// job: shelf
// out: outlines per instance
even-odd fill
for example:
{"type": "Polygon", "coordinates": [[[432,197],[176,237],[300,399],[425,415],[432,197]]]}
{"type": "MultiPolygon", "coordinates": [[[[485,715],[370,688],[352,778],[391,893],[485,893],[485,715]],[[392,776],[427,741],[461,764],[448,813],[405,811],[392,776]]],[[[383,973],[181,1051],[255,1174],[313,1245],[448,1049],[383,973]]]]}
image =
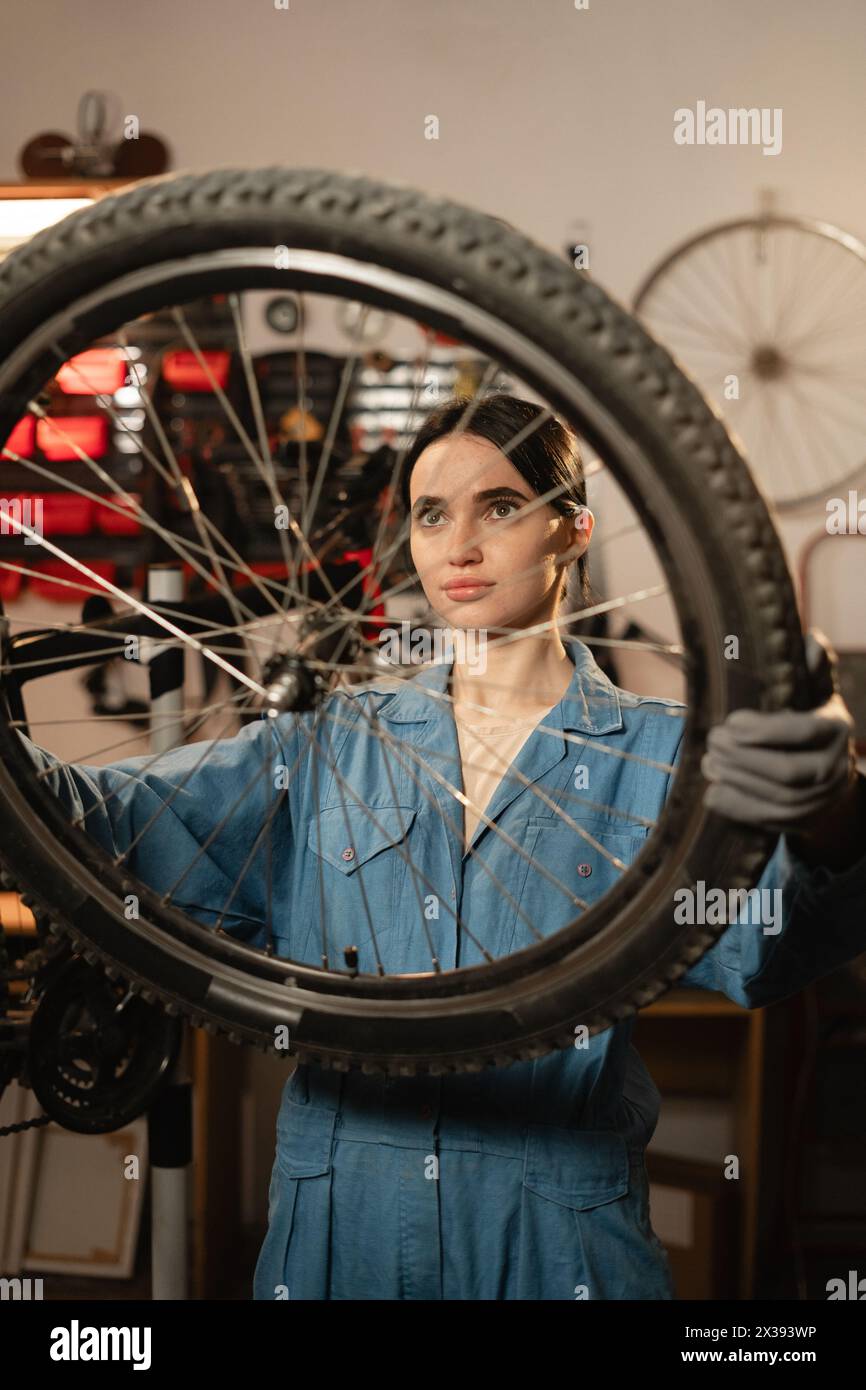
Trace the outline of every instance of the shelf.
{"type": "Polygon", "coordinates": [[[717,992],[694,989],[673,989],[656,1002],[641,1010],[640,1017],[660,1018],[683,1017],[733,1017],[746,1020],[755,1012],[743,1008],[717,992]]]}
{"type": "Polygon", "coordinates": [[[87,180],[81,179],[28,180],[20,183],[0,183],[0,200],[13,199],[46,198],[58,199],[67,198],[96,198],[140,181],[140,175],[133,178],[96,179],[87,180]]]}

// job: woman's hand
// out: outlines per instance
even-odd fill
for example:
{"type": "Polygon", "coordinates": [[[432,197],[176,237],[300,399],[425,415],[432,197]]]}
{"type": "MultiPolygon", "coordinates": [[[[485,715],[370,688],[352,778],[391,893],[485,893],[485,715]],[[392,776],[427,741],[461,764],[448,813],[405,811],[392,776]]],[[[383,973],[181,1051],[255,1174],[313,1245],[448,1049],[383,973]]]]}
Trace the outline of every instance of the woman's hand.
{"type": "Polygon", "coordinates": [[[824,864],[835,870],[846,869],[866,853],[866,780],[857,774],[853,745],[853,718],[839,691],[833,650],[820,633],[809,631],[805,640],[807,667],[818,699],[823,701],[814,710],[767,712],[745,709],[735,711],[709,733],[701,770],[709,784],[703,800],[708,809],[738,822],[787,835],[795,852],[808,864],[824,864]]]}

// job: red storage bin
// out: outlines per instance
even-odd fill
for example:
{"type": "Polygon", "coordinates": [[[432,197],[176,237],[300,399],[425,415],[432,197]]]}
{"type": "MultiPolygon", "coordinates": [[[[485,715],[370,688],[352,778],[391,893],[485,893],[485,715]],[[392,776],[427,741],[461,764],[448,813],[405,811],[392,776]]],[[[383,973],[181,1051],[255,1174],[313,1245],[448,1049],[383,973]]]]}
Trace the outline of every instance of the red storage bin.
{"type": "Polygon", "coordinates": [[[35,435],[35,418],[31,415],[27,415],[18,421],[11,432],[4,447],[24,457],[31,457],[34,451],[35,435]]]}
{"type": "MultiPolygon", "coordinates": [[[[386,614],[384,602],[372,602],[381,594],[381,587],[375,571],[369,571],[360,582],[361,590],[370,607],[365,610],[366,623],[362,624],[362,632],[365,639],[374,642],[378,642],[382,623],[371,620],[384,619],[386,614]]],[[[373,554],[371,546],[357,550],[344,552],[341,558],[347,562],[355,562],[363,572],[371,563],[373,554]]]]}
{"type": "Polygon", "coordinates": [[[0,510],[0,538],[9,535],[24,537],[26,533],[20,532],[16,523],[19,518],[23,524],[31,527],[37,531],[41,531],[43,514],[38,504],[41,500],[41,494],[14,493],[2,499],[4,504],[0,510]]]}
{"type": "MultiPolygon", "coordinates": [[[[165,354],[162,364],[162,377],[166,384],[176,391],[195,392],[211,392],[213,387],[207,372],[203,369],[194,353],[190,351],[173,351],[165,354]]],[[[201,352],[201,356],[218,386],[224,390],[228,382],[231,359],[230,351],[213,350],[201,352]]]]}
{"type": "MultiPolygon", "coordinates": [[[[116,507],[123,508],[123,514],[99,503],[94,503],[94,522],[101,533],[108,535],[124,535],[141,534],[142,524],[137,518],[134,504],[115,494],[103,494],[116,507]]],[[[130,494],[136,504],[141,505],[141,494],[130,494]]]]}
{"type": "MultiPolygon", "coordinates": [[[[91,592],[103,592],[95,582],[64,561],[52,560],[31,567],[39,573],[39,577],[31,577],[28,582],[32,592],[57,602],[74,602],[80,605],[91,592]],[[55,583],[55,579],[70,580],[73,586],[55,583]]],[[[96,574],[110,581],[115,582],[116,565],[107,562],[87,560],[88,567],[96,574]]]]}
{"type": "Polygon", "coordinates": [[[22,577],[20,571],[16,569],[0,569],[0,599],[5,603],[16,599],[21,589],[22,577]]]}
{"type": "Polygon", "coordinates": [[[112,394],[123,385],[126,377],[126,361],[120,349],[112,348],[95,348],[76,355],[67,361],[56,374],[56,382],[63,393],[91,396],[99,394],[112,394]]]}
{"type": "Polygon", "coordinates": [[[109,435],[107,418],[102,415],[74,416],[39,419],[36,430],[36,441],[46,458],[52,461],[66,461],[80,457],[72,446],[76,444],[80,450],[93,459],[99,459],[107,453],[109,435]]]}
{"type": "Polygon", "coordinates": [[[92,500],[75,493],[60,492],[43,494],[44,522],[44,532],[45,536],[60,535],[83,535],[91,532],[94,522],[94,504],[92,500]]]}
{"type": "MultiPolygon", "coordinates": [[[[233,587],[240,588],[254,583],[247,571],[266,579],[285,580],[287,572],[285,564],[278,561],[272,562],[247,564],[247,569],[233,568],[226,564],[226,573],[230,578],[233,587]]],[[[271,591],[275,602],[279,603],[279,594],[272,587],[271,591]]]]}
{"type": "Polygon", "coordinates": [[[35,529],[40,529],[38,503],[41,507],[41,530],[45,536],[89,534],[94,526],[94,504],[91,500],[76,493],[58,492],[54,493],[18,493],[7,499],[9,503],[22,502],[21,515],[23,521],[35,529]]]}

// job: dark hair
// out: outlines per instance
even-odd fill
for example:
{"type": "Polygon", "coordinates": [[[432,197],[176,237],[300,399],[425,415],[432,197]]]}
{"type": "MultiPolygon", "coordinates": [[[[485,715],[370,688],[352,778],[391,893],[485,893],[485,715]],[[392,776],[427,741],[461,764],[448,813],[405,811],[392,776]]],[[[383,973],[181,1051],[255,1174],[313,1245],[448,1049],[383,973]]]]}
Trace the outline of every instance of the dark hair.
{"type": "MultiPolygon", "coordinates": [[[[436,440],[458,431],[463,415],[468,415],[464,433],[487,440],[506,452],[508,459],[537,494],[541,495],[559,487],[562,492],[550,500],[550,506],[565,516],[586,505],[586,489],[582,462],[576,435],[552,415],[534,429],[527,429],[545,411],[542,406],[503,392],[496,392],[481,398],[451,397],[428,414],[416,434],[404,460],[399,483],[400,496],[407,516],[410,512],[410,477],[415,463],[426,447],[436,440]],[[526,435],[512,450],[507,448],[515,438],[526,430],[526,435]]],[[[592,596],[588,573],[588,557],[585,551],[577,560],[579,587],[578,601],[586,606],[592,596]]]]}

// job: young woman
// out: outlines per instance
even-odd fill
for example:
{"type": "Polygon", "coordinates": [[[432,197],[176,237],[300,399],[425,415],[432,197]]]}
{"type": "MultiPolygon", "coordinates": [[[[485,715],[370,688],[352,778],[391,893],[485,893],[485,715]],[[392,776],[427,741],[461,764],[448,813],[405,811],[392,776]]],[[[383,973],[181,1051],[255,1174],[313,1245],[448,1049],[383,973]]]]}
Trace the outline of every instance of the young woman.
{"type": "MultiPolygon", "coordinates": [[[[332,693],[319,714],[263,720],[204,752],[201,743],[175,750],[147,770],[141,757],[106,767],[55,768],[50,780],[71,809],[93,808],[86,824],[114,852],[130,846],[129,867],[196,917],[265,944],[265,865],[244,872],[254,836],[274,803],[270,779],[260,779],[225,828],[211,840],[213,826],[261,760],[292,770],[273,834],[271,905],[277,951],[294,959],[343,967],[343,951],[356,946],[361,971],[446,970],[509,953],[561,927],[613,884],[638,851],[665,801],[670,778],[654,764],[675,764],[683,728],[682,705],[621,690],[602,673],[585,643],[560,636],[557,621],[571,564],[584,588],[592,525],[574,436],[531,403],[500,394],[475,403],[467,431],[458,428],[467,403],[450,401],[427,418],[407,457],[403,483],[413,561],[431,606],[454,634],[487,634],[486,663],[442,660],[407,682],[384,678],[332,693]],[[240,877],[228,916],[219,916],[240,877]]],[[[257,1299],[667,1299],[674,1296],[666,1256],[650,1225],[644,1151],[658,1118],[659,1094],[632,1045],[630,1019],[570,1049],[483,1073],[400,1079],[298,1066],[284,1088],[269,1199],[269,1226],[253,1282],[257,1299]]],[[[781,893],[781,929],[768,934],[748,918],[731,925],[681,983],[719,989],[745,1008],[771,1004],[866,950],[866,811],[850,748],[851,719],[838,694],[817,712],[733,715],[711,736],[704,766],[713,810],[782,834],[759,885],[781,893]]],[[[826,655],[809,640],[815,670],[826,655]]]]}

